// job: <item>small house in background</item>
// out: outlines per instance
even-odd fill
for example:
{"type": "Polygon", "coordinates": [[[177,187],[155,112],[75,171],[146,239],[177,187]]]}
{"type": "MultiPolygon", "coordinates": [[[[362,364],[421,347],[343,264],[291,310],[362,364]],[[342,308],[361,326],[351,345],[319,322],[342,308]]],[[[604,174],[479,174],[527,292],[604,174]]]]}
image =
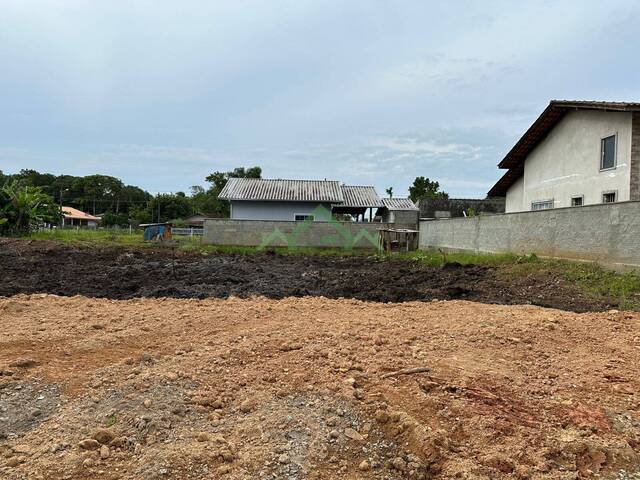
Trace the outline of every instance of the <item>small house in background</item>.
{"type": "Polygon", "coordinates": [[[418,225],[419,217],[419,209],[410,198],[384,198],[381,199],[383,206],[377,210],[376,216],[380,216],[383,223],[390,223],[406,225],[418,225]]]}
{"type": "Polygon", "coordinates": [[[203,228],[205,218],[207,218],[205,215],[198,213],[185,218],[184,221],[185,225],[189,228],[203,228]]]}
{"type": "Polygon", "coordinates": [[[172,236],[172,224],[168,222],[163,223],[158,223],[140,224],[139,226],[144,229],[143,237],[145,241],[163,241],[170,240],[172,236]]]}
{"type": "Polygon", "coordinates": [[[61,228],[72,227],[78,227],[97,228],[100,218],[81,211],[72,207],[63,206],[61,207],[62,215],[62,221],[61,228]]]}
{"type": "Polygon", "coordinates": [[[217,198],[229,201],[231,206],[230,217],[233,220],[303,221],[331,221],[334,215],[349,215],[352,219],[366,221],[368,212],[368,220],[373,221],[373,210],[383,206],[373,186],[352,186],[342,185],[339,181],[321,180],[257,179],[249,178],[230,178],[217,198]]]}
{"type": "Polygon", "coordinates": [[[231,220],[264,220],[287,221],[331,221],[331,208],[333,204],[342,203],[344,198],[338,181],[314,180],[259,179],[247,178],[230,178],[217,198],[223,200],[229,200],[231,207],[230,216],[231,220]]]}

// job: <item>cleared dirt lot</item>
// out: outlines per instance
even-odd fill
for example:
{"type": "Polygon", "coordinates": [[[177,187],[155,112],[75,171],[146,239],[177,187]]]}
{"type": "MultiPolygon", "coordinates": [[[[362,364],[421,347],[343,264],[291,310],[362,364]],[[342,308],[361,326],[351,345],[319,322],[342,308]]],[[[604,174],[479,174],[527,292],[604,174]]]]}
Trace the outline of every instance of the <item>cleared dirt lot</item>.
{"type": "Polygon", "coordinates": [[[46,293],[124,299],[143,297],[210,298],[265,296],[271,298],[318,296],[388,302],[441,299],[461,299],[504,304],[531,304],[574,311],[600,311],[610,309],[616,302],[611,299],[589,296],[558,273],[532,274],[514,277],[509,274],[508,267],[464,266],[450,264],[442,268],[409,261],[380,261],[374,257],[347,257],[262,254],[240,255],[220,254],[208,255],[177,253],[174,261],[171,250],[107,248],[79,248],[48,241],[0,239],[0,297],[24,293],[46,293]]]}
{"type": "Polygon", "coordinates": [[[633,478],[640,465],[640,315],[617,311],[580,314],[530,306],[499,306],[462,301],[389,304],[319,298],[197,300],[161,299],[110,300],[38,295],[0,298],[0,478],[250,479],[497,478],[567,479],[584,477],[633,478]]]}

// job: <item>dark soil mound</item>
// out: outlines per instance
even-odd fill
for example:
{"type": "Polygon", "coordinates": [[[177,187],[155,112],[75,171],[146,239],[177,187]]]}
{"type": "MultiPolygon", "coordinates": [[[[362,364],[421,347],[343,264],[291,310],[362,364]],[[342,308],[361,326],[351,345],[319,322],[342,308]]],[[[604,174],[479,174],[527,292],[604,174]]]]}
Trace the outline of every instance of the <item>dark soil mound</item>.
{"type": "Polygon", "coordinates": [[[246,297],[260,295],[272,298],[295,296],[322,296],[330,298],[354,298],[362,300],[388,302],[441,299],[464,299],[490,303],[515,304],[532,304],[576,311],[595,311],[609,308],[610,304],[587,296],[561,278],[537,275],[511,278],[498,268],[473,265],[448,264],[442,269],[407,261],[380,261],[374,257],[351,257],[284,255],[269,253],[246,255],[216,254],[176,254],[175,262],[169,249],[84,248],[72,247],[53,242],[0,239],[0,297],[22,293],[49,293],[66,296],[79,295],[117,299],[128,299],[137,297],[220,298],[231,296],[246,297]]]}

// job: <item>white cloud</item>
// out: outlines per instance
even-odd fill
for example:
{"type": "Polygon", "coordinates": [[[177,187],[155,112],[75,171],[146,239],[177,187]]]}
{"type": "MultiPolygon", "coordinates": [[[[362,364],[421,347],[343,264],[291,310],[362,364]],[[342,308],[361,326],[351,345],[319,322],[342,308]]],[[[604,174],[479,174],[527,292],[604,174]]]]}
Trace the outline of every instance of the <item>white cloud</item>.
{"type": "Polygon", "coordinates": [[[640,65],[635,46],[640,5],[630,0],[603,2],[580,0],[529,2],[493,1],[324,2],[308,0],[265,2],[186,0],[182,2],[105,2],[13,0],[4,2],[0,25],[0,64],[7,66],[0,77],[0,169],[10,172],[25,168],[72,174],[101,173],[115,175],[156,192],[183,189],[202,182],[209,171],[261,164],[267,176],[332,178],[404,191],[417,175],[438,179],[454,195],[481,196],[500,174],[495,166],[552,97],[640,100],[640,65]]]}

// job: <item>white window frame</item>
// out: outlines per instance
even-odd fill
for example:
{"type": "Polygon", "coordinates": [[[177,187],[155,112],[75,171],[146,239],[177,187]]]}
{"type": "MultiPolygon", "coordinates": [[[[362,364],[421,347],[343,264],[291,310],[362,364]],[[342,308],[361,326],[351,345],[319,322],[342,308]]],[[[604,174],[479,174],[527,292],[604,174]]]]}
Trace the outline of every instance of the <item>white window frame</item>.
{"type": "Polygon", "coordinates": [[[583,206],[585,205],[584,200],[584,195],[575,195],[571,196],[571,207],[576,207],[583,206]],[[573,200],[578,198],[581,199],[581,205],[573,205],[573,200]]]}
{"type": "Polygon", "coordinates": [[[599,169],[601,172],[613,170],[617,168],[617,159],[618,137],[618,132],[613,133],[600,138],[600,152],[599,169]],[[612,167],[608,167],[604,168],[603,163],[604,165],[604,154],[603,141],[609,137],[614,137],[614,163],[612,167]]]}
{"type": "Polygon", "coordinates": [[[601,195],[601,200],[602,204],[606,204],[617,203],[618,201],[618,191],[616,190],[610,190],[606,191],[603,191],[601,195]],[[612,202],[605,202],[604,199],[604,195],[614,194],[614,201],[612,202]]]}
{"type": "Polygon", "coordinates": [[[543,200],[539,200],[531,202],[531,211],[539,211],[553,209],[555,204],[553,199],[547,199],[543,200]],[[539,209],[534,208],[535,205],[539,205],[540,204],[549,204],[552,206],[548,208],[537,208],[539,209]]]}
{"type": "Polygon", "coordinates": [[[299,221],[301,222],[309,220],[311,221],[315,221],[315,216],[314,214],[304,213],[294,213],[294,221],[299,221]],[[300,220],[296,217],[300,217],[298,216],[303,217],[307,217],[301,220],[300,220]]]}

